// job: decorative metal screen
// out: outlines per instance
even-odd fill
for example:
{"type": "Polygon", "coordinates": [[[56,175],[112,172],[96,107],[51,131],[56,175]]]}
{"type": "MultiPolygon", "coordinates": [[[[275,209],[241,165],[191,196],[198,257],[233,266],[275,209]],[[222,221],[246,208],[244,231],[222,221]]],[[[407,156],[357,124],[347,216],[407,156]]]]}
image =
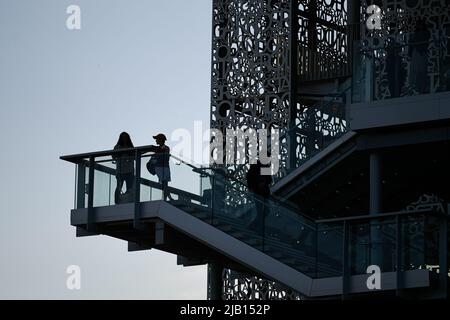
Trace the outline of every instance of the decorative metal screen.
{"type": "MultiPolygon", "coordinates": [[[[273,129],[286,130],[290,121],[289,107],[290,103],[291,78],[290,74],[291,70],[289,43],[291,0],[281,0],[277,1],[261,0],[246,1],[242,0],[213,0],[212,83],[212,94],[211,127],[221,130],[225,135],[225,129],[262,129],[273,129]]],[[[235,166],[230,168],[239,180],[244,178],[245,168],[235,166]]],[[[283,168],[288,146],[285,142],[281,144],[283,168]]]]}
{"type": "Polygon", "coordinates": [[[223,291],[222,298],[225,300],[299,300],[303,297],[296,292],[278,283],[271,281],[225,269],[223,272],[223,291]]]}
{"type": "Polygon", "coordinates": [[[450,55],[449,48],[450,26],[450,1],[446,0],[394,0],[376,1],[362,0],[362,8],[361,23],[365,25],[368,14],[364,14],[368,6],[374,3],[380,7],[381,11],[380,29],[362,28],[361,54],[364,56],[363,63],[360,68],[365,71],[365,87],[372,99],[379,100],[390,98],[420,94],[433,93],[450,90],[450,55]]]}
{"type": "MultiPolygon", "coordinates": [[[[325,99],[303,99],[296,94],[301,81],[340,78],[349,76],[351,51],[347,21],[347,0],[213,0],[212,80],[211,128],[220,129],[225,138],[225,129],[280,129],[280,169],[276,177],[281,178],[291,170],[299,166],[303,160],[346,131],[344,108],[342,100],[329,101],[325,99]]],[[[246,166],[235,165],[228,168],[238,179],[244,180],[246,166]]]]}
{"type": "MultiPolygon", "coordinates": [[[[211,128],[220,130],[225,138],[227,129],[278,129],[280,134],[279,145],[280,168],[275,178],[280,179],[335,139],[347,131],[345,119],[345,102],[340,95],[309,99],[298,96],[298,88],[302,82],[322,80],[343,82],[350,74],[351,51],[347,23],[347,0],[213,0],[211,111],[211,128]]],[[[291,298],[299,295],[282,289],[279,285],[269,281],[250,277],[237,277],[231,270],[225,270],[225,299],[246,298],[291,298]]],[[[245,182],[246,165],[228,165],[226,171],[236,179],[245,182]]],[[[243,198],[238,194],[234,197],[232,192],[227,192],[227,201],[240,204],[243,198]]],[[[212,139],[219,139],[213,133],[212,139]]]]}

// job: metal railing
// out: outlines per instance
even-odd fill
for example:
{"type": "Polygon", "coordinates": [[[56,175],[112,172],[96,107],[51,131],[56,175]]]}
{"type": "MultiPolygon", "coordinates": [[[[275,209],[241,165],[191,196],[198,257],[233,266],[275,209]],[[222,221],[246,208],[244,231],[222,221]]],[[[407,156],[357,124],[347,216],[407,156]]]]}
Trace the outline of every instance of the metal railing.
{"type": "Polygon", "coordinates": [[[300,81],[313,81],[348,77],[352,75],[352,65],[353,43],[355,37],[359,35],[360,28],[359,24],[351,24],[353,25],[342,26],[340,31],[335,31],[342,43],[330,44],[325,41],[316,48],[312,48],[303,43],[298,45],[298,52],[297,73],[300,81]]]}
{"type": "Polygon", "coordinates": [[[250,192],[242,184],[237,188],[233,179],[216,168],[201,168],[175,156],[170,156],[176,162],[171,164],[172,185],[167,188],[170,199],[164,197],[163,186],[156,178],[146,171],[146,161],[152,154],[150,147],[140,147],[131,149],[115,151],[106,151],[61,157],[77,165],[76,200],[75,209],[88,209],[87,229],[95,232],[95,208],[130,203],[134,205],[134,227],[139,228],[144,222],[140,216],[140,203],[162,199],[182,210],[292,267],[312,277],[329,277],[364,273],[365,268],[381,256],[381,266],[383,271],[400,271],[422,267],[426,265],[442,265],[442,249],[445,230],[441,226],[447,226],[447,215],[433,210],[420,210],[376,215],[314,221],[275,199],[264,199],[250,192]],[[123,186],[120,191],[121,198],[118,204],[116,197],[118,176],[117,165],[118,156],[133,162],[131,192],[122,192],[129,186],[123,186]],[[413,234],[405,232],[415,223],[423,227],[413,234]]]}
{"type": "Polygon", "coordinates": [[[352,96],[353,103],[367,101],[378,100],[450,91],[450,54],[448,50],[449,36],[428,36],[428,40],[419,41],[415,40],[416,35],[412,33],[403,33],[398,35],[378,40],[377,45],[372,45],[370,39],[366,39],[355,42],[355,49],[353,62],[354,66],[353,76],[360,74],[364,79],[362,83],[356,86],[352,96]]]}

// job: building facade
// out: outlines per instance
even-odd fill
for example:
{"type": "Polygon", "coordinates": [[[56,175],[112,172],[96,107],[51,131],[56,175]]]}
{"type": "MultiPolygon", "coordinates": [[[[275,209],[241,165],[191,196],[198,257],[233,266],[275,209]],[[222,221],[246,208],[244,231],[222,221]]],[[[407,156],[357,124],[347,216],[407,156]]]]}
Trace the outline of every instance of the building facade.
{"type": "MultiPolygon", "coordinates": [[[[212,27],[211,128],[216,129],[211,138],[216,144],[227,145],[226,129],[277,131],[280,169],[274,176],[270,197],[262,197],[249,190],[246,179],[249,163],[198,167],[180,158],[176,173],[191,184],[183,187],[174,175],[167,191],[145,167],[153,152],[151,147],[139,147],[132,150],[111,150],[61,157],[77,166],[75,207],[71,213],[71,223],[77,230],[77,236],[104,234],[127,241],[129,251],[155,249],[177,254],[180,266],[208,265],[208,299],[363,299],[394,298],[439,299],[448,297],[448,226],[450,194],[450,0],[213,0],[212,27]],[[114,201],[115,181],[123,161],[133,164],[134,188],[118,191],[119,197],[114,201]],[[370,276],[378,277],[381,287],[367,285],[370,276]],[[160,195],[169,192],[172,199],[160,195]]],[[[249,159],[252,141],[246,141],[242,159],[249,159]]]]}

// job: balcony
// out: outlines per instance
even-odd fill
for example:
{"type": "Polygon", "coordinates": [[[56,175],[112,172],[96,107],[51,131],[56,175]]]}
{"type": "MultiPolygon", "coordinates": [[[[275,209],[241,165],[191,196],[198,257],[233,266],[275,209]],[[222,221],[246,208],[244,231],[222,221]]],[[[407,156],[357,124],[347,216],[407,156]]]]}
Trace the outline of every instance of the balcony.
{"type": "Polygon", "coordinates": [[[351,130],[358,130],[381,127],[436,121],[442,121],[450,119],[450,59],[448,53],[448,37],[444,35],[425,36],[419,33],[402,33],[395,36],[383,38],[369,38],[355,43],[355,52],[353,62],[352,104],[348,106],[349,123],[351,130]]]}

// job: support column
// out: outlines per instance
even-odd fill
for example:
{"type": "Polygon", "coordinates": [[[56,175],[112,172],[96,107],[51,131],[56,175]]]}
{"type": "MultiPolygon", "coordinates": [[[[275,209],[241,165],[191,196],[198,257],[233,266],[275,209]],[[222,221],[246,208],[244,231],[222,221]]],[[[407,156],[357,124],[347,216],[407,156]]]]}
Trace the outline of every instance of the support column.
{"type": "Polygon", "coordinates": [[[359,23],[361,18],[360,15],[360,9],[361,3],[360,5],[360,0],[354,0],[352,1],[348,1],[347,5],[348,19],[348,25],[360,24],[359,23]]]}
{"type": "Polygon", "coordinates": [[[95,232],[96,230],[96,226],[94,222],[94,188],[95,166],[95,157],[90,155],[89,162],[88,187],[88,208],[87,215],[87,231],[90,232],[95,232]]]}
{"type": "Polygon", "coordinates": [[[83,161],[82,163],[77,164],[77,171],[76,202],[76,209],[79,209],[87,207],[86,206],[85,200],[86,196],[86,165],[83,161]]]}
{"type": "Polygon", "coordinates": [[[449,268],[448,261],[448,220],[445,215],[441,220],[439,227],[439,285],[441,294],[440,298],[447,299],[448,297],[448,272],[449,268]]]}
{"type": "Polygon", "coordinates": [[[223,283],[222,276],[223,266],[219,263],[209,263],[208,266],[208,300],[222,300],[222,293],[223,283]]]}
{"type": "MultiPolygon", "coordinates": [[[[382,157],[380,151],[373,151],[370,155],[370,207],[369,209],[370,215],[376,215],[382,212],[382,157]]],[[[377,265],[382,269],[383,255],[381,243],[381,231],[379,227],[379,221],[372,221],[370,230],[370,238],[371,248],[370,252],[371,256],[371,264],[377,265]]]]}
{"type": "Polygon", "coordinates": [[[297,94],[298,62],[298,32],[299,28],[298,17],[298,0],[291,0],[290,5],[291,4],[289,22],[290,26],[289,41],[289,57],[290,61],[289,66],[290,67],[289,74],[290,81],[289,96],[289,106],[290,110],[288,128],[288,161],[287,165],[289,170],[293,170],[296,166],[297,158],[296,152],[297,148],[296,128],[297,108],[297,94]]]}

